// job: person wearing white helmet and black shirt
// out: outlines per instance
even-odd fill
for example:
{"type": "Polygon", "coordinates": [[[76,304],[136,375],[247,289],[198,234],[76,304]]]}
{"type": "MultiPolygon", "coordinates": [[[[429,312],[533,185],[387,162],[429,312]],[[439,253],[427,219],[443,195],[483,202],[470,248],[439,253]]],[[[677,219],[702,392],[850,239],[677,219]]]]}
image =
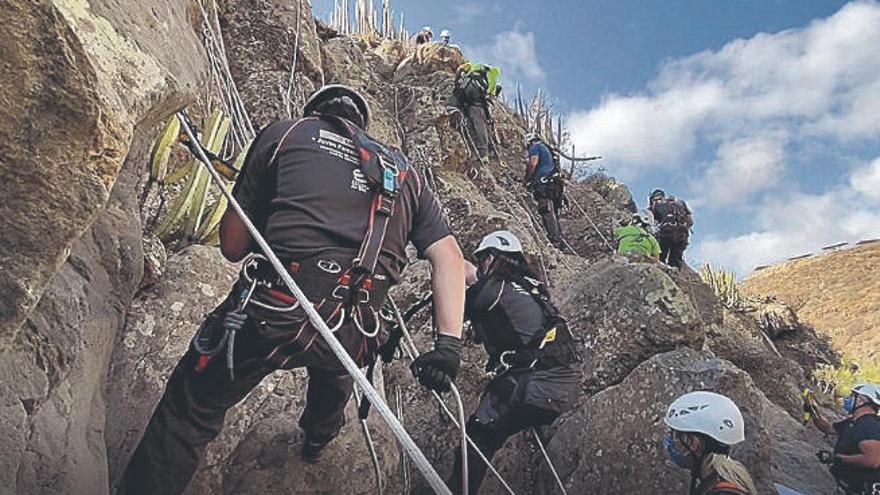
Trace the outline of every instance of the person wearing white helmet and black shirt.
{"type": "Polygon", "coordinates": [[[415,40],[416,45],[420,45],[428,43],[432,41],[433,37],[433,32],[430,26],[424,26],[420,32],[416,35],[415,40]]]}
{"type": "Polygon", "coordinates": [[[725,396],[713,392],[697,391],[681,395],[668,407],[664,422],[671,429],[665,440],[666,451],[670,460],[679,467],[691,470],[691,482],[689,495],[757,495],[757,491],[750,475],[743,465],[729,457],[730,447],[744,441],[744,422],[740,410],[732,400],[725,396]]]}
{"type": "MultiPolygon", "coordinates": [[[[466,279],[469,286],[466,295],[465,318],[471,321],[476,341],[483,344],[489,355],[487,370],[496,374],[482,395],[479,404],[467,423],[467,432],[479,448],[489,459],[501,448],[508,437],[527,428],[550,424],[562,413],[569,410],[578,396],[582,379],[576,347],[565,321],[550,300],[548,292],[537,273],[528,266],[520,240],[509,231],[496,231],[486,236],[475,251],[476,265],[466,264],[466,279]]],[[[468,455],[469,493],[477,493],[488,468],[472,450],[468,455]]],[[[449,486],[458,491],[461,485],[461,457],[459,452],[449,486]]]]}
{"type": "MultiPolygon", "coordinates": [[[[409,259],[405,248],[411,241],[419,255],[430,261],[438,335],[434,349],[423,354],[418,380],[436,390],[447,390],[458,369],[464,299],[464,264],[462,254],[445,221],[439,202],[399,151],[386,147],[365,134],[371,120],[365,98],[349,87],[328,84],[314,93],[304,106],[302,119],[277,121],[260,132],[250,148],[232,194],[355,362],[366,367],[384,338],[377,313],[389,289],[399,281],[409,259]]],[[[163,395],[125,471],[119,493],[173,495],[184,491],[204,456],[207,445],[221,432],[227,410],[246,397],[266,376],[276,371],[306,367],[309,376],[304,408],[298,424],[305,432],[300,454],[306,462],[317,462],[326,446],[336,437],[345,421],[344,409],[352,394],[353,380],[265,259],[251,258],[243,265],[242,274],[224,302],[208,315],[169,379],[163,395]]],[[[255,251],[255,245],[242,220],[230,210],[222,217],[219,246],[225,258],[236,263],[255,251]]]]}
{"type": "Polygon", "coordinates": [[[880,387],[873,384],[859,384],[853,388],[851,394],[844,399],[844,409],[850,417],[833,424],[813,410],[813,422],[823,432],[829,435],[836,435],[837,439],[833,451],[824,450],[817,453],[820,462],[830,465],[831,473],[848,494],[869,495],[880,493],[880,415],[880,387]]]}
{"type": "Polygon", "coordinates": [[[445,29],[441,31],[440,39],[440,43],[445,46],[449,46],[450,45],[451,35],[451,31],[445,29]]]}

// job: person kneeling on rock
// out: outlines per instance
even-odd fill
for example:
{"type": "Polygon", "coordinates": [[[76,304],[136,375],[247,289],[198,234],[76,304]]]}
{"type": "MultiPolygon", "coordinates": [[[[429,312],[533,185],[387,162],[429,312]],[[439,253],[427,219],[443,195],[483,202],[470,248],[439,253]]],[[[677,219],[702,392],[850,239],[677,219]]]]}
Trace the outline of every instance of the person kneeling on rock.
{"type": "Polygon", "coordinates": [[[811,411],[814,423],[823,433],[837,436],[837,440],[833,451],[822,450],[816,454],[821,463],[829,465],[832,474],[848,495],[873,495],[880,492],[880,418],[877,413],[880,409],[880,387],[873,384],[861,384],[854,387],[851,394],[844,401],[844,408],[850,417],[834,424],[819,415],[815,408],[811,411]]]}
{"type": "Polygon", "coordinates": [[[616,228],[614,232],[618,242],[618,254],[638,253],[655,259],[659,259],[661,250],[658,241],[649,231],[652,223],[650,212],[645,211],[633,214],[629,225],[616,228]]]}
{"type": "MultiPolygon", "coordinates": [[[[546,287],[533,269],[528,266],[520,240],[509,231],[498,231],[485,236],[474,254],[478,266],[466,262],[466,280],[469,286],[466,294],[465,317],[471,321],[477,341],[484,345],[489,355],[487,370],[496,374],[481,397],[479,404],[466,424],[467,433],[488,460],[501,448],[508,437],[526,429],[552,423],[562,413],[569,410],[578,396],[582,379],[576,347],[565,321],[550,300],[546,287]]],[[[469,493],[477,493],[487,469],[486,465],[471,448],[468,455],[469,493]]],[[[459,451],[449,486],[454,490],[461,490],[462,463],[459,451]]]]}
{"type": "Polygon", "coordinates": [[[383,336],[377,314],[390,288],[399,281],[408,258],[405,248],[410,241],[431,264],[438,333],[434,349],[421,355],[417,377],[422,384],[439,391],[448,390],[459,368],[465,279],[463,256],[446,223],[439,202],[399,151],[391,150],[365,134],[370,121],[369,107],[361,95],[346,86],[330,85],[317,90],[304,105],[302,120],[283,120],[267,127],[254,139],[232,193],[310,301],[298,301],[266,259],[251,253],[256,246],[243,220],[230,209],[223,215],[219,243],[224,256],[233,263],[251,255],[243,264],[241,276],[224,302],[209,315],[170,377],[164,393],[125,472],[119,493],[172,495],[183,492],[203,458],[207,444],[219,435],[228,410],[246,397],[268,375],[278,370],[308,369],[306,402],[299,424],[305,434],[300,457],[307,462],[317,462],[326,446],[338,435],[345,421],[344,409],[353,392],[353,380],[328,343],[311,324],[301,304],[312,304],[353,360],[362,367],[374,360],[383,336]]]}
{"type": "Polygon", "coordinates": [[[678,467],[691,470],[691,482],[689,495],[757,495],[757,491],[750,475],[743,465],[729,457],[730,447],[744,440],[744,422],[740,410],[732,400],[725,396],[710,392],[698,391],[685,394],[676,399],[668,408],[663,422],[671,429],[665,440],[665,446],[668,457],[678,467]]]}

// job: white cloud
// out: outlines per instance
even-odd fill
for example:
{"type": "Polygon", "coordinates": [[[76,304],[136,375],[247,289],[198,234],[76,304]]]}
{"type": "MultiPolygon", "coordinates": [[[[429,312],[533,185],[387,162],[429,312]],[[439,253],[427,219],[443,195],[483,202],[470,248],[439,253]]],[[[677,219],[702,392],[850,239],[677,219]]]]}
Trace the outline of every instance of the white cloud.
{"type": "Polygon", "coordinates": [[[704,201],[696,202],[693,205],[706,204],[714,206],[723,206],[748,198],[751,194],[769,188],[777,183],[783,172],[785,155],[784,148],[786,139],[784,135],[770,135],[738,139],[734,141],[722,143],[718,149],[716,160],[699,184],[699,189],[704,193],[697,198],[711,198],[711,202],[704,201]]]}
{"type": "Polygon", "coordinates": [[[483,3],[475,2],[459,2],[451,4],[453,12],[456,17],[454,24],[467,24],[476,20],[485,13],[486,9],[485,5],[483,3]]]}
{"type": "Polygon", "coordinates": [[[827,138],[850,142],[876,138],[880,130],[880,60],[876,53],[880,42],[880,5],[873,1],[856,1],[845,6],[831,17],[815,21],[804,28],[732,41],[717,51],[708,51],[662,64],[658,75],[643,93],[631,95],[608,94],[596,109],[572,112],[568,120],[576,147],[606,156],[622,177],[631,179],[652,168],[685,168],[692,159],[694,150],[703,145],[718,147],[740,139],[782,129],[802,140],[827,138]]]}
{"type": "Polygon", "coordinates": [[[490,44],[471,47],[463,47],[468,59],[497,66],[515,76],[519,76],[532,81],[539,81],[545,78],[545,73],[538,61],[534,32],[521,32],[518,24],[514,29],[496,34],[490,44]]]}
{"type": "Polygon", "coordinates": [[[855,171],[850,178],[851,187],[856,191],[866,196],[875,202],[880,206],[880,158],[876,158],[871,164],[855,171]]]}
{"type": "Polygon", "coordinates": [[[763,203],[755,220],[755,231],[727,238],[711,238],[698,243],[690,254],[697,260],[707,260],[735,270],[739,275],[745,275],[758,265],[778,262],[790,256],[815,252],[823,246],[841,242],[851,242],[880,236],[880,194],[872,189],[867,201],[864,192],[857,187],[864,184],[877,183],[880,187],[880,157],[869,165],[857,170],[850,175],[850,185],[839,187],[821,194],[792,194],[783,199],[771,199],[763,203]]]}

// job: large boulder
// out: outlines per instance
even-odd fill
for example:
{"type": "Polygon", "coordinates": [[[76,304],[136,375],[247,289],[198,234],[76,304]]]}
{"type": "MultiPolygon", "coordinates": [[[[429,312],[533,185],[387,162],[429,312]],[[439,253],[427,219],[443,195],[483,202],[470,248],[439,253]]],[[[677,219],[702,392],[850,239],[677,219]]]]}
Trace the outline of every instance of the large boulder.
{"type": "Polygon", "coordinates": [[[667,273],[669,269],[658,263],[635,262],[623,257],[614,257],[599,262],[587,268],[580,276],[571,278],[568,284],[560,289],[559,307],[566,316],[572,333],[579,342],[584,363],[586,391],[596,392],[621,381],[639,364],[654,355],[685,346],[698,349],[702,347],[704,339],[699,316],[687,293],[674,283],[667,273]]]}
{"type": "Polygon", "coordinates": [[[0,474],[0,485],[6,493],[98,493],[107,491],[107,457],[104,449],[106,372],[118,330],[125,321],[125,310],[138,287],[143,260],[140,223],[137,213],[135,188],[138,170],[145,159],[148,142],[142,135],[136,142],[115,186],[108,205],[84,236],[74,243],[69,257],[52,279],[38,304],[13,342],[0,348],[0,474]]]}
{"type": "Polygon", "coordinates": [[[0,35],[4,64],[0,80],[0,195],[16,199],[0,204],[0,228],[4,233],[0,245],[0,294],[0,342],[11,343],[14,335],[68,255],[74,242],[90,226],[107,202],[137,125],[146,129],[191,99],[203,79],[206,64],[195,32],[190,25],[186,4],[151,0],[133,2],[120,9],[115,0],[95,0],[84,2],[9,0],[0,4],[0,21],[5,27],[0,35]]]}
{"type": "MultiPolygon", "coordinates": [[[[666,408],[677,396],[695,390],[710,390],[729,396],[740,408],[745,419],[746,441],[733,449],[732,456],[746,465],[762,493],[775,493],[772,483],[779,482],[805,493],[832,493],[835,488],[834,479],[815,460],[813,451],[828,447],[816,431],[804,428],[765,397],[746,373],[727,362],[714,357],[711,353],[682,349],[654,356],[640,365],[622,382],[595,395],[579,410],[560,424],[549,445],[549,452],[569,492],[577,493],[589,486],[595,494],[641,493],[687,493],[690,474],[667,462],[662,442],[668,430],[663,421],[666,408]]],[[[539,492],[550,493],[557,488],[545,469],[539,480],[539,492]]]]}

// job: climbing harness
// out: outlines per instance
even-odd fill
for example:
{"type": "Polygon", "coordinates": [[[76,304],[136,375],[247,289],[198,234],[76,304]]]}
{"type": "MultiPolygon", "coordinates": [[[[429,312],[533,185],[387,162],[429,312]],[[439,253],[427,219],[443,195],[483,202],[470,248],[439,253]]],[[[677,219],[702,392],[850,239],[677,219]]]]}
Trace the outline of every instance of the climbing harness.
{"type": "Polygon", "coordinates": [[[560,490],[563,495],[567,495],[567,492],[555,467],[550,458],[548,453],[545,448],[536,428],[532,427],[531,431],[538,446],[560,490]]]}
{"type": "Polygon", "coordinates": [[[437,493],[452,495],[450,490],[375,389],[370,383],[319,314],[316,308],[309,304],[307,297],[278,258],[259,231],[227,188],[223,187],[224,183],[219,173],[212,167],[209,159],[200,145],[182,113],[178,113],[177,116],[184,130],[192,142],[199,158],[205,167],[249,232],[295,299],[299,301],[310,322],[323,338],[342,365],[364,392],[364,397],[372,402],[391,430],[412,458],[417,468],[423,473],[429,486],[437,493]]]}
{"type": "MultiPolygon", "coordinates": [[[[514,495],[513,490],[494,467],[486,456],[481,451],[472,439],[467,435],[465,427],[465,418],[463,405],[456,386],[452,384],[452,390],[458,402],[459,408],[458,420],[437,391],[432,391],[433,396],[452,423],[461,431],[463,442],[467,442],[462,447],[462,471],[463,493],[467,493],[467,446],[468,444],[486,465],[490,471],[499,481],[509,494],[514,495]]],[[[418,351],[400,312],[392,298],[389,296],[388,300],[401,329],[404,339],[401,343],[401,348],[408,359],[413,360],[419,355],[418,351]]]]}
{"type": "MultiPolygon", "coordinates": [[[[359,420],[364,437],[373,465],[376,484],[376,491],[378,495],[383,495],[383,485],[380,465],[376,449],[365,417],[359,420]]],[[[354,393],[356,404],[359,408],[362,401],[361,395],[358,389],[355,388],[354,393]]]]}

